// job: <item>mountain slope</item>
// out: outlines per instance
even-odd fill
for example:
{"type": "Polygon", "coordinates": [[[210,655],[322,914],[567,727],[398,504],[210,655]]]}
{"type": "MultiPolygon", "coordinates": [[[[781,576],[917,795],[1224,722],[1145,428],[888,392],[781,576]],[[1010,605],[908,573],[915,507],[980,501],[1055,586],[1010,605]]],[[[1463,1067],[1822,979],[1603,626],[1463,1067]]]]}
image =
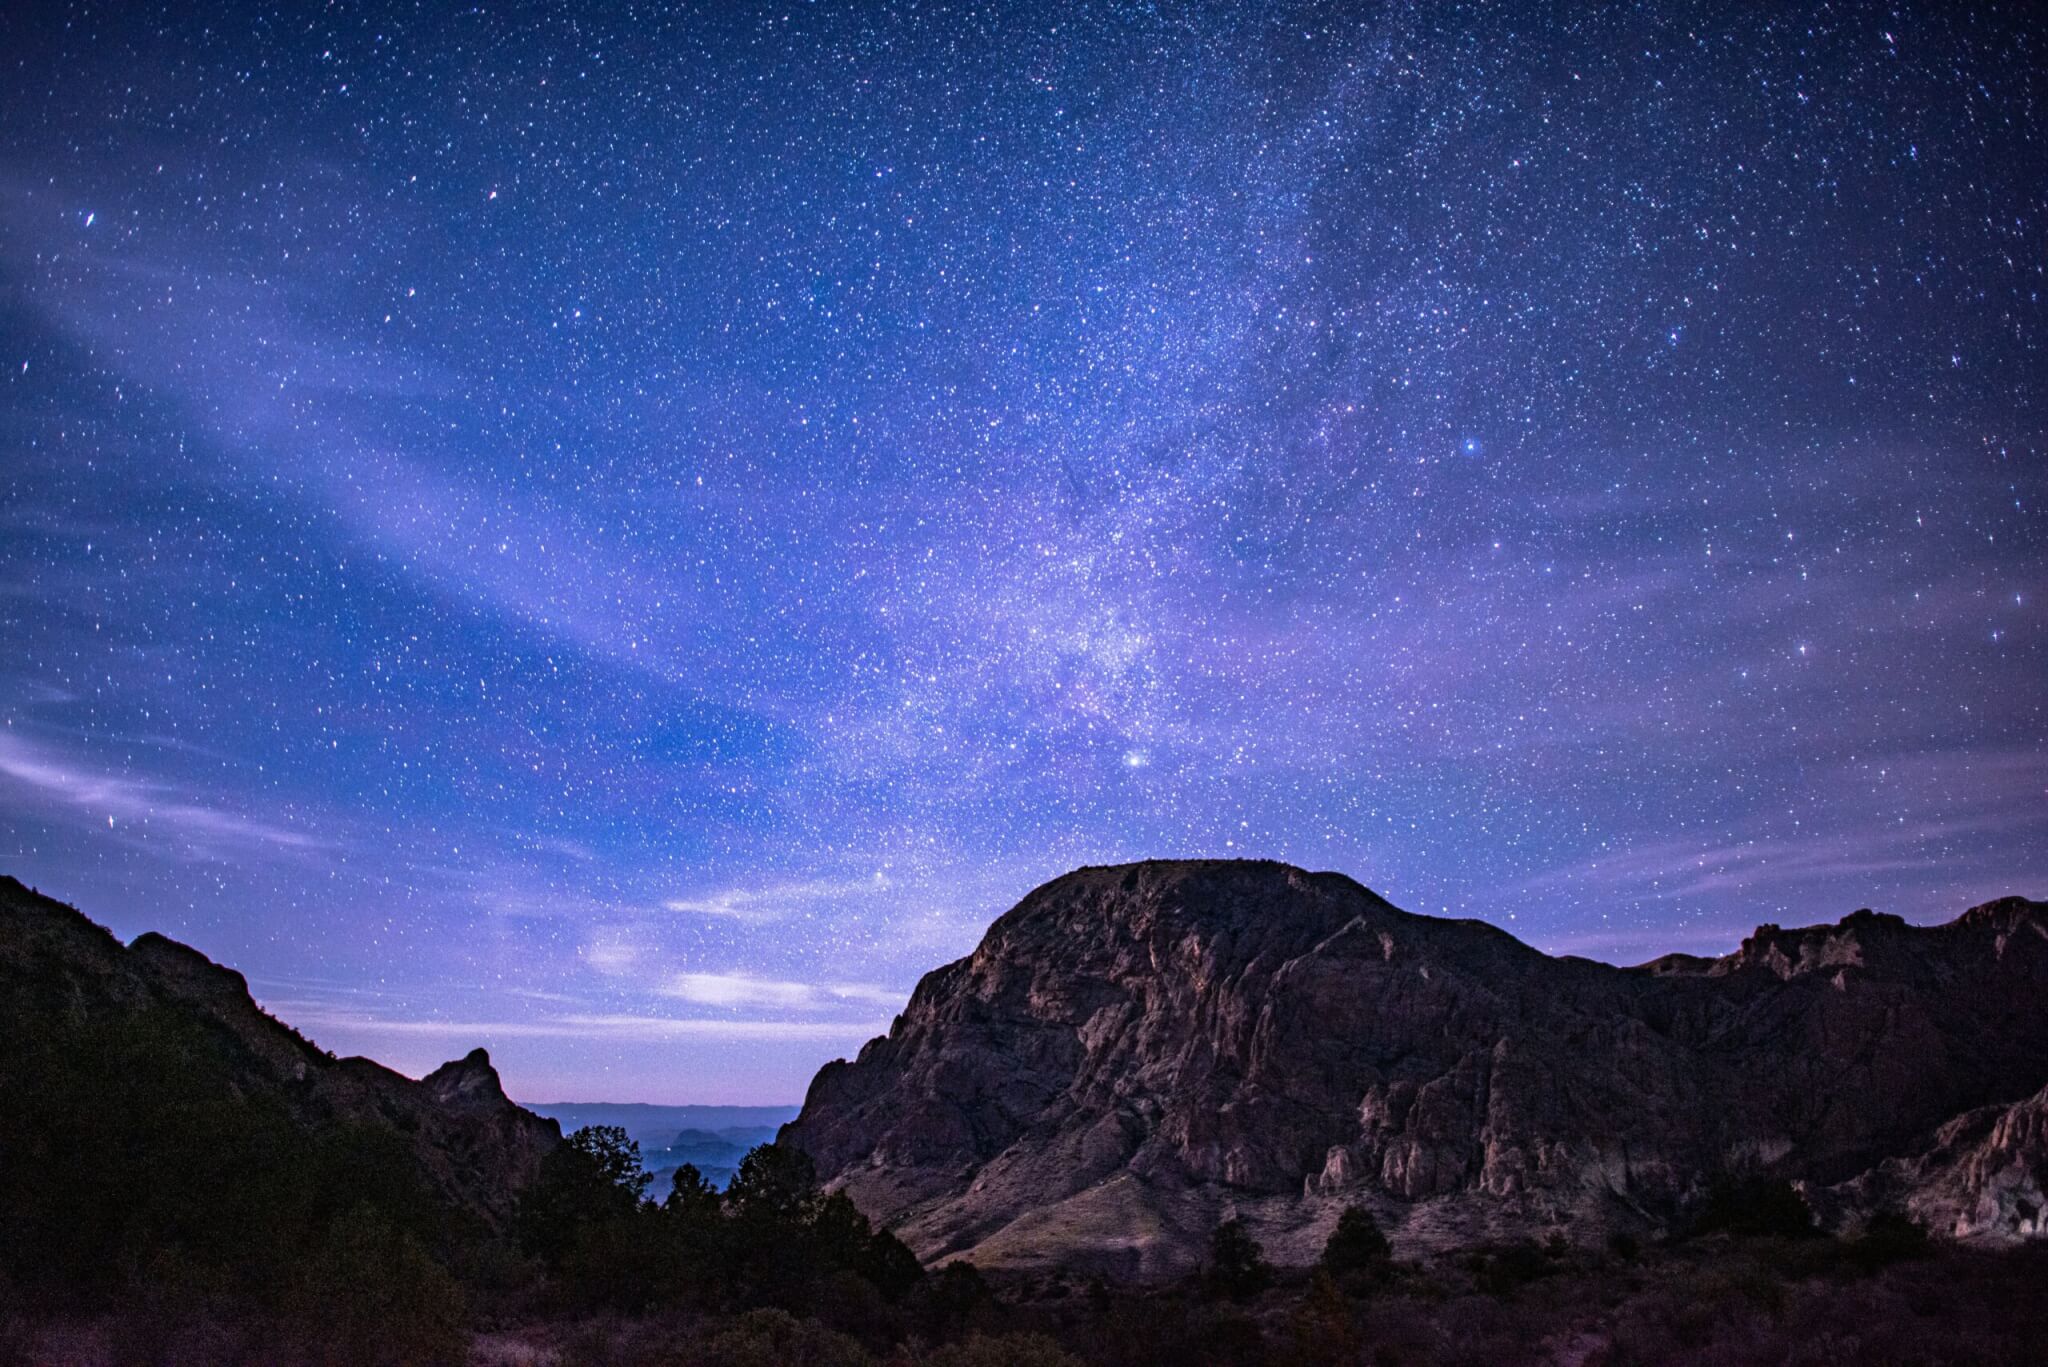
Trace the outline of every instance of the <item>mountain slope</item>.
{"type": "Polygon", "coordinates": [[[1927,1144],[1941,1124],[1972,1107],[2015,1102],[2048,1084],[2048,926],[2040,905],[2010,898],[1933,929],[1862,911],[1833,926],[1761,929],[1724,960],[1668,958],[1635,970],[1545,956],[1488,925],[1405,914],[1347,878],[1267,863],[1194,861],[1083,869],[1039,888],[995,923],[973,955],[928,974],[888,1036],[820,1072],[783,1139],[928,1258],[964,1253],[983,1263],[1087,1262],[1140,1275],[1187,1266],[1220,1216],[1242,1214],[1281,1259],[1308,1261],[1345,1203],[1367,1204],[1411,1248],[1552,1232],[1587,1241],[1612,1228],[1668,1226],[1716,1173],[1746,1170],[1834,1184],[1927,1144]]]}
{"type": "Polygon", "coordinates": [[[317,1134],[341,1127],[359,1127],[398,1136],[432,1190],[453,1208],[496,1230],[511,1218],[514,1194],[536,1173],[541,1157],[561,1139],[558,1125],[511,1104],[481,1048],[416,1082],[364,1058],[335,1058],[262,1011],[250,997],[243,977],[184,945],[152,933],[127,946],[74,909],[36,893],[11,878],[0,878],[0,1065],[24,1059],[28,1048],[78,1028],[131,1022],[174,1027],[200,1038],[209,1065],[220,1070],[233,1094],[279,1108],[300,1131],[317,1134]]]}

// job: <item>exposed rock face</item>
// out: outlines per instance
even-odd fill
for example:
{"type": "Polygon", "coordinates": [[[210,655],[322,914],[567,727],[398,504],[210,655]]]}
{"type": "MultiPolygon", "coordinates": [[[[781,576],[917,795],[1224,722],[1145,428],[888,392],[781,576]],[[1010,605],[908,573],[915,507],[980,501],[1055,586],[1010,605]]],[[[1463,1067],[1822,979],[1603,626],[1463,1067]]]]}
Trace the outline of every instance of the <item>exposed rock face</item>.
{"type": "Polygon", "coordinates": [[[1407,915],[1345,877],[1252,862],[1171,862],[1079,870],[1039,889],[995,923],[973,955],[928,974],[887,1037],[822,1070],[782,1140],[810,1152],[822,1172],[929,1258],[963,1253],[983,1263],[1087,1262],[1142,1276],[1193,1262],[1219,1216],[1242,1214],[1280,1259],[1310,1260],[1344,1204],[1364,1203],[1410,1248],[1529,1233],[1593,1239],[1616,1227],[1653,1228],[1679,1218],[1710,1175],[1737,1168],[1832,1184],[1926,1145],[1942,1123],[1975,1106],[2011,1103],[2048,1085],[2048,907],[2010,898],[1933,929],[1862,911],[1833,926],[1760,930],[1724,960],[1671,956],[1633,970],[1543,955],[1486,924],[1407,915]]]}
{"type": "Polygon", "coordinates": [[[481,1048],[416,1082],[364,1058],[334,1058],[256,1006],[241,975],[166,937],[146,933],[127,947],[74,909],[33,892],[11,878],[0,877],[0,1029],[31,1032],[44,1022],[168,1007],[204,1024],[243,1093],[274,1096],[308,1129],[335,1123],[386,1125],[406,1136],[426,1175],[450,1202],[497,1229],[509,1221],[514,1195],[536,1173],[541,1157],[561,1139],[558,1124],[524,1110],[507,1099],[486,1053],[481,1048]]]}
{"type": "Polygon", "coordinates": [[[1871,1172],[1817,1195],[1817,1203],[1842,1223],[1851,1223],[1877,1209],[1902,1209],[1936,1235],[1995,1246],[2048,1237],[2048,1087],[2012,1105],[1992,1105],[1966,1112],[1941,1127],[1929,1149],[1912,1157],[1888,1161],[1871,1172]]]}

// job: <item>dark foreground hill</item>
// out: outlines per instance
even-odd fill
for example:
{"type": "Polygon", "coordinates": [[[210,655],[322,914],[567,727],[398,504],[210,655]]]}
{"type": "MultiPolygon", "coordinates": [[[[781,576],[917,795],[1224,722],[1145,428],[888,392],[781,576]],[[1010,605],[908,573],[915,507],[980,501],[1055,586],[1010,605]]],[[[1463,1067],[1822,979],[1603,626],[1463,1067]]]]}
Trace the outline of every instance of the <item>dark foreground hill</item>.
{"type": "Polygon", "coordinates": [[[374,1221],[378,1236],[431,1249],[506,1231],[517,1196],[561,1137],[559,1127],[508,1102],[487,1056],[480,1049],[416,1082],[362,1058],[336,1058],[260,1010],[239,974],[170,939],[147,933],[126,946],[77,911],[0,877],[0,1146],[0,1278],[62,1296],[169,1275],[209,1278],[268,1277],[351,1212],[374,1221]]]}
{"type": "Polygon", "coordinates": [[[1830,1221],[1851,1227],[1882,1207],[1910,1214],[1947,1238],[1994,1243],[2041,1236],[2048,1151],[2048,906],[2012,897],[1927,929],[1869,911],[1803,930],[1763,926],[1725,959],[1674,956],[1632,969],[1544,955],[1489,925],[1406,914],[1345,877],[1256,862],[1160,862],[1076,871],[1036,890],[994,924],[975,953],[926,975],[889,1035],[821,1071],[782,1139],[929,1260],[959,1255],[985,1266],[1098,1268],[1148,1276],[1195,1265],[1219,1220],[1238,1215],[1280,1262],[1312,1262],[1344,1206],[1365,1206],[1408,1253],[1531,1237],[1595,1246],[1613,1236],[1658,1236],[1694,1218],[1711,1192],[1738,1180],[1789,1179],[1830,1221]]]}

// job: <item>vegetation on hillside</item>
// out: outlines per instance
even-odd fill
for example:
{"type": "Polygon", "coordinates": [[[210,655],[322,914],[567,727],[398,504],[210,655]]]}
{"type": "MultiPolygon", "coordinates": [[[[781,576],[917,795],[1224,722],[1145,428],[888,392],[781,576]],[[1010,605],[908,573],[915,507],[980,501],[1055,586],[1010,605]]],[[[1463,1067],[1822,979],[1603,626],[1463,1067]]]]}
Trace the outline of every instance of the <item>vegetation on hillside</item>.
{"type": "Polygon", "coordinates": [[[688,1167],[655,1193],[623,1131],[583,1129],[550,1154],[507,1231],[495,1234],[440,1202],[398,1129],[364,1124],[306,1132],[272,1100],[237,1091],[201,1025],[177,1013],[146,1013],[14,1037],[0,1055],[0,1362],[323,1363],[557,1362],[567,1367],[1132,1367],[1163,1362],[1327,1367],[1355,1363],[1956,1363],[2048,1360],[2048,1331],[2031,1306],[2048,1273],[2048,1249],[1991,1255],[1935,1246],[1908,1220],[1883,1216],[1854,1240],[1825,1237],[1791,1187],[1745,1180],[1718,1185],[1688,1238],[1646,1248],[1623,1238],[1596,1252],[1559,1242],[1506,1244],[1423,1265],[1400,1260],[1365,1210],[1345,1211],[1315,1269],[1274,1269],[1247,1227],[1233,1219],[1215,1230],[1208,1267],[1176,1286],[1122,1288],[1085,1275],[995,1276],[958,1261],[926,1271],[897,1239],[819,1183],[802,1153],[772,1146],[753,1150],[723,1194],[688,1167]]]}

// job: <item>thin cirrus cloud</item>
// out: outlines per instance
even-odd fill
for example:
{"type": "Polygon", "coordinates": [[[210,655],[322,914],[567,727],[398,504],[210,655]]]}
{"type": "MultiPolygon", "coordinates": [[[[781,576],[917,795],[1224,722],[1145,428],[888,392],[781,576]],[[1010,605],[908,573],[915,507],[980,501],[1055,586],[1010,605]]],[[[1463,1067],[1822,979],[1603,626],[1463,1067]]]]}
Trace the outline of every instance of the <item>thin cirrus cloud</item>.
{"type": "Polygon", "coordinates": [[[841,879],[819,879],[785,882],[755,888],[738,887],[664,900],[662,904],[667,911],[724,918],[745,923],[765,923],[783,919],[808,904],[887,892],[892,885],[885,873],[878,871],[871,876],[841,879]]]}
{"type": "MultiPolygon", "coordinates": [[[[1576,885],[1609,896],[1671,901],[1725,892],[1745,896],[1766,889],[1819,886],[1867,887],[1882,876],[1938,872],[1954,863],[1954,846],[2041,829],[2045,815],[2035,799],[2048,789],[2048,758],[2030,749],[1989,747],[1870,758],[1814,771],[1815,789],[1828,799],[1810,813],[1805,834],[1796,834],[1780,822],[1753,821],[1735,829],[1736,838],[1641,840],[1536,874],[1517,885],[1518,894],[1545,894],[1576,885]]],[[[2024,858],[2008,867],[2007,874],[2022,889],[2040,866],[2024,858]]],[[[1952,914],[1962,908],[1943,902],[1935,914],[1952,914]]]]}
{"type": "Polygon", "coordinates": [[[848,1002],[899,1007],[909,994],[870,984],[814,984],[762,977],[746,973],[685,972],[674,975],[663,988],[663,994],[701,1005],[731,1008],[817,1010],[848,1002]]]}
{"type": "Polygon", "coordinates": [[[123,827],[138,828],[149,844],[175,857],[208,859],[266,851],[302,855],[330,848],[332,843],[304,831],[214,805],[167,782],[111,775],[13,734],[0,732],[0,774],[33,793],[37,813],[47,814],[53,802],[81,821],[102,822],[120,835],[123,827]]]}
{"type": "MultiPolygon", "coordinates": [[[[674,623],[699,621],[690,585],[615,544],[568,511],[529,504],[508,488],[437,474],[430,463],[347,436],[326,437],[324,451],[309,448],[307,405],[447,398],[464,390],[458,380],[410,352],[353,341],[316,319],[321,311],[280,285],[253,285],[193,242],[162,250],[162,259],[104,245],[81,251],[64,227],[84,217],[78,204],[54,202],[0,167],[0,244],[15,243],[23,253],[72,251],[76,277],[67,291],[31,291],[25,299],[54,330],[110,358],[128,380],[172,397],[265,486],[298,492],[316,511],[333,514],[352,535],[394,555],[422,580],[461,602],[486,602],[509,617],[586,651],[665,677],[680,677],[684,658],[699,672],[714,658],[687,649],[690,634],[674,623]],[[200,310],[166,303],[166,288],[211,303],[200,310]],[[488,530],[482,539],[446,533],[450,526],[488,530]]],[[[349,412],[338,412],[336,432],[351,432],[349,412]]]]}
{"type": "Polygon", "coordinates": [[[684,1038],[739,1041],[835,1041],[870,1038],[888,1031],[887,1021],[801,1021],[712,1018],[676,1018],[628,1013],[582,1013],[503,1020],[388,1017],[351,1012],[300,1011],[293,1023],[316,1033],[324,1030],[358,1032],[367,1035],[450,1037],[472,1040],[569,1038],[626,1042],[654,1042],[684,1038]]]}

